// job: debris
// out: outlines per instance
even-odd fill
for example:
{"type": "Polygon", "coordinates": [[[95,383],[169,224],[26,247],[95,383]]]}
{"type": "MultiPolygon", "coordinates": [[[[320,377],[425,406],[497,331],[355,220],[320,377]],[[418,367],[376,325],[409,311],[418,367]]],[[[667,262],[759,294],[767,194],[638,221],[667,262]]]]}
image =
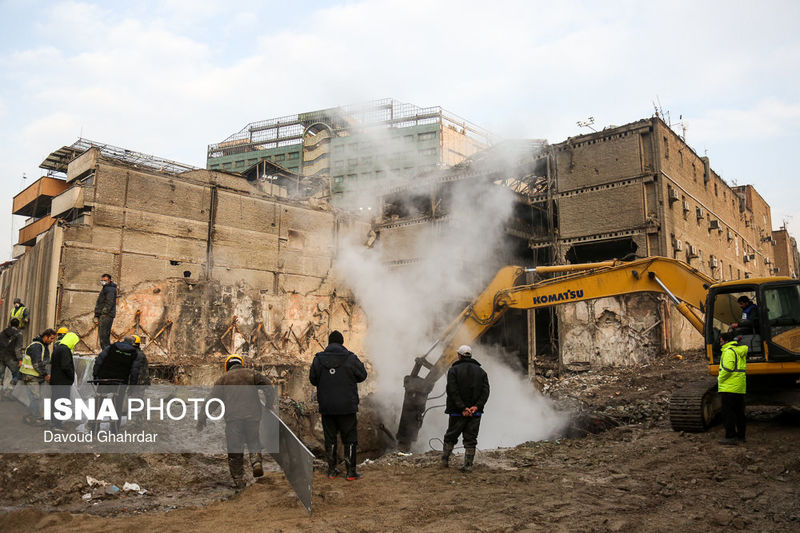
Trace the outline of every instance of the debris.
{"type": "Polygon", "coordinates": [[[86,480],[87,484],[91,487],[98,486],[104,487],[108,485],[108,482],[107,482],[103,480],[99,480],[90,476],[86,475],[86,480]]]}
{"type": "Polygon", "coordinates": [[[115,485],[111,485],[106,488],[105,493],[108,495],[117,495],[120,491],[119,487],[115,485]]]}
{"type": "Polygon", "coordinates": [[[137,483],[133,483],[125,482],[122,488],[122,490],[126,492],[131,491],[135,492],[141,495],[145,494],[147,491],[146,489],[142,489],[137,483]]]}
{"type": "Polygon", "coordinates": [[[683,358],[683,356],[679,354],[677,354],[673,357],[678,360],[682,360],[683,358]]]}
{"type": "Polygon", "coordinates": [[[81,496],[82,500],[87,501],[91,500],[92,496],[92,494],[90,493],[86,493],[81,496]]]}
{"type": "Polygon", "coordinates": [[[401,451],[398,451],[397,454],[398,456],[403,457],[408,457],[413,455],[413,453],[405,453],[401,451]]]}

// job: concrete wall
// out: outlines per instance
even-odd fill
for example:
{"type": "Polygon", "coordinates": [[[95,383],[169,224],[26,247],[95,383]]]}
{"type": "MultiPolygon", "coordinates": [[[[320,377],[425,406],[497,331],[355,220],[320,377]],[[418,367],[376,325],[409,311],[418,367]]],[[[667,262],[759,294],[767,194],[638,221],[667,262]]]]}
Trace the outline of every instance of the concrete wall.
{"type": "Polygon", "coordinates": [[[441,129],[441,162],[448,166],[457,165],[469,157],[487,147],[481,143],[464,134],[451,125],[444,125],[441,129]]]}
{"type": "Polygon", "coordinates": [[[2,317],[2,327],[6,327],[13,305],[13,300],[19,297],[29,310],[29,325],[24,337],[25,342],[29,342],[33,337],[45,329],[56,326],[56,310],[58,303],[58,279],[57,275],[63,232],[61,226],[55,225],[40,236],[37,243],[32,247],[17,261],[0,273],[0,313],[2,317]]]}
{"type": "Polygon", "coordinates": [[[774,249],[775,253],[775,275],[797,278],[799,273],[798,269],[797,258],[798,253],[795,240],[789,234],[785,228],[781,228],[772,232],[772,236],[775,243],[774,249]]]}
{"type": "Polygon", "coordinates": [[[326,345],[330,329],[342,330],[350,348],[358,353],[363,347],[365,319],[345,288],[338,285],[331,272],[340,227],[366,234],[369,227],[347,219],[338,219],[327,207],[270,196],[240,177],[204,169],[178,175],[140,168],[99,156],[94,149],[69,165],[81,173],[68,177],[74,186],[82,188],[85,212],[48,232],[22,259],[0,275],[4,304],[18,295],[33,307],[34,328],[65,325],[82,337],[77,351],[97,352],[97,332],[92,320],[101,274],[110,272],[120,288],[117,313],[111,339],[135,332],[147,339],[145,351],[153,363],[198,368],[211,364],[209,375],[218,375],[219,362],[233,351],[251,357],[252,363],[269,370],[298,399],[308,396],[307,367],[314,355],[326,345]]]}
{"type": "Polygon", "coordinates": [[[627,366],[644,363],[652,359],[662,351],[663,312],[660,297],[645,294],[624,296],[563,305],[558,308],[561,361],[567,368],[580,364],[587,364],[592,367],[617,366],[627,366]]]}

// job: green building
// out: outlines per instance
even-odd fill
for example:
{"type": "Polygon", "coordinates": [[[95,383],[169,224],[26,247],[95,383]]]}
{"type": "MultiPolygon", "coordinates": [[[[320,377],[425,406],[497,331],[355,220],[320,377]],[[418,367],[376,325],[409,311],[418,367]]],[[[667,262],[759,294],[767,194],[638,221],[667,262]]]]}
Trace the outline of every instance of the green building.
{"type": "Polygon", "coordinates": [[[413,176],[456,164],[491,144],[491,135],[486,131],[438,107],[424,108],[390,99],[303,113],[250,123],[221,142],[208,146],[207,168],[242,173],[265,160],[297,175],[298,183],[307,178],[324,179],[333,198],[346,204],[350,192],[363,192],[390,186],[393,181],[406,181],[413,176]]]}

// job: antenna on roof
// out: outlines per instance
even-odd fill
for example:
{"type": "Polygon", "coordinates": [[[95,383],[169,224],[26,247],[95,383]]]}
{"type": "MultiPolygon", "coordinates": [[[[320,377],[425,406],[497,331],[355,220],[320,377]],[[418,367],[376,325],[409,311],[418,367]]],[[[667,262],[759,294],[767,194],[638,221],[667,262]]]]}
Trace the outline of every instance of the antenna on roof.
{"type": "Polygon", "coordinates": [[[660,98],[656,95],[656,100],[652,102],[655,110],[655,116],[665,122],[674,131],[676,126],[681,128],[680,138],[685,142],[686,140],[686,131],[688,130],[688,126],[683,119],[682,114],[679,115],[679,121],[675,123],[671,122],[670,110],[664,110],[660,102],[660,98]]]}
{"type": "Polygon", "coordinates": [[[592,126],[595,122],[595,120],[593,116],[589,116],[586,121],[577,121],[577,123],[576,123],[578,127],[586,127],[590,129],[594,132],[598,131],[592,126]]]}

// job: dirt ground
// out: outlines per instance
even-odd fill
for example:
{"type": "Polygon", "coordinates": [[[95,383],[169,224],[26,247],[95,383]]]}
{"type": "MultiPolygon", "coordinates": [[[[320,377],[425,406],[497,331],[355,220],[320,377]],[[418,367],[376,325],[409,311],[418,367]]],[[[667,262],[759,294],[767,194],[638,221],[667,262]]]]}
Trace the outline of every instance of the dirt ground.
{"type": "Polygon", "coordinates": [[[730,447],[718,445],[722,430],[718,425],[704,435],[671,432],[666,413],[671,388],[703,375],[703,361],[697,353],[680,359],[667,358],[642,368],[608,372],[585,372],[544,380],[544,388],[558,403],[590,415],[591,424],[576,423],[571,438],[521,444],[515,448],[479,451],[475,471],[465,475],[456,468],[438,469],[436,452],[401,457],[391,452],[362,466],[363,480],[349,482],[315,473],[311,516],[301,507],[281,472],[273,470],[238,494],[231,489],[223,456],[171,455],[137,456],[132,455],[0,456],[0,531],[35,531],[56,526],[62,531],[304,531],[308,530],[359,531],[618,531],[735,530],[779,532],[800,530],[800,419],[794,411],[749,407],[747,444],[730,447]],[[88,488],[86,475],[121,486],[126,481],[138,483],[147,493],[106,496],[102,487],[88,488]],[[586,433],[612,424],[620,424],[600,433],[586,433]]]}

